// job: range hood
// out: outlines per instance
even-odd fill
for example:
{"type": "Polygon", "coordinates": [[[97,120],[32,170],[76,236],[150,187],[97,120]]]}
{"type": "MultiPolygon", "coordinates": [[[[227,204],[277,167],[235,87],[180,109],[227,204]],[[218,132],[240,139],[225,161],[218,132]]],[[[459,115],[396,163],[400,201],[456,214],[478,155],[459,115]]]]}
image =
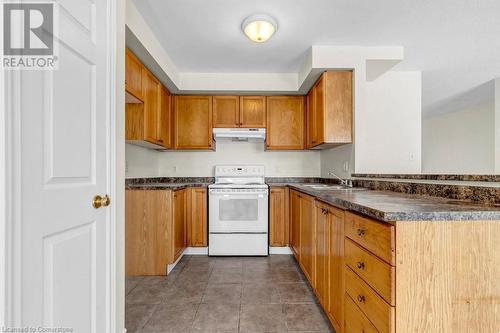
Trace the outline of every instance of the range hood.
{"type": "Polygon", "coordinates": [[[213,128],[213,137],[215,141],[225,141],[248,142],[264,142],[266,135],[266,130],[262,128],[213,128]]]}

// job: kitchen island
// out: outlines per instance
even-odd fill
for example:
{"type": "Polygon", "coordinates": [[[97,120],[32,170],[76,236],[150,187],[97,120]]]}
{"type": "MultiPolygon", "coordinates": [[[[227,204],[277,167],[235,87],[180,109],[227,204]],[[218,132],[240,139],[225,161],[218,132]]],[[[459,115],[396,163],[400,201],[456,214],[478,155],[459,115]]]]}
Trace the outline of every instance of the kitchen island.
{"type": "Polygon", "coordinates": [[[471,202],[393,192],[356,189],[331,191],[324,189],[314,189],[313,184],[287,183],[269,183],[276,196],[281,190],[289,200],[288,216],[281,217],[274,213],[277,207],[271,206],[271,224],[288,223],[287,227],[271,226],[271,230],[289,230],[288,244],[290,248],[337,332],[498,332],[500,328],[500,263],[500,207],[471,202]]]}

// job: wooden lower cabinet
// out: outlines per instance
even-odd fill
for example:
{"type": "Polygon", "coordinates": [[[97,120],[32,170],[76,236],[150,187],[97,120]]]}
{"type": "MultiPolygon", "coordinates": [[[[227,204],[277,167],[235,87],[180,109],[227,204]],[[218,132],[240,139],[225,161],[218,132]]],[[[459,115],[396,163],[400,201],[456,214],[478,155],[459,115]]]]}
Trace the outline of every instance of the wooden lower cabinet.
{"type": "Polygon", "coordinates": [[[173,237],[173,241],[170,243],[171,249],[170,253],[171,255],[169,262],[175,262],[182,253],[187,246],[187,235],[186,231],[187,215],[187,193],[188,189],[184,189],[180,190],[173,191],[173,220],[171,233],[173,237]]]}
{"type": "Polygon", "coordinates": [[[191,247],[206,247],[207,245],[207,195],[207,188],[190,188],[188,192],[188,211],[187,234],[187,245],[191,247]]]}
{"type": "Polygon", "coordinates": [[[345,324],[343,332],[348,333],[380,333],[375,327],[363,313],[355,303],[349,296],[345,296],[345,324]]]}
{"type": "Polygon", "coordinates": [[[296,259],[300,262],[300,216],[301,218],[300,209],[300,192],[292,190],[290,192],[290,246],[293,253],[296,259]]]}
{"type": "Polygon", "coordinates": [[[344,211],[321,202],[317,201],[315,203],[316,214],[315,247],[315,278],[313,286],[320,303],[331,322],[337,332],[341,332],[343,323],[343,305],[344,287],[343,264],[344,234],[343,230],[344,224],[344,211]]]}
{"type": "Polygon", "coordinates": [[[280,247],[289,245],[289,235],[290,231],[289,224],[289,189],[286,187],[271,187],[270,191],[269,204],[269,245],[280,247]]]}
{"type": "Polygon", "coordinates": [[[315,233],[315,220],[314,197],[305,194],[301,194],[300,199],[300,264],[305,275],[311,283],[314,279],[314,275],[315,233]]]}
{"type": "Polygon", "coordinates": [[[188,246],[207,246],[207,188],[186,188],[179,190],[154,190],[132,189],[126,190],[125,215],[125,256],[126,265],[125,270],[127,276],[140,275],[166,275],[166,268],[168,264],[173,264],[188,246]]]}
{"type": "Polygon", "coordinates": [[[166,245],[171,241],[169,230],[172,219],[172,192],[169,190],[127,190],[125,194],[126,203],[125,208],[125,272],[127,276],[138,275],[166,275],[166,266],[169,262],[169,249],[166,245]]]}
{"type": "Polygon", "coordinates": [[[500,332],[500,283],[500,221],[405,221],[381,222],[361,215],[336,208],[295,190],[290,190],[290,243],[296,259],[311,285],[331,323],[337,332],[357,333],[456,332],[500,332]],[[311,257],[314,265],[310,267],[311,257]]]}
{"type": "Polygon", "coordinates": [[[315,257],[314,255],[315,263],[315,277],[313,285],[320,302],[320,303],[328,314],[329,306],[329,269],[330,243],[329,244],[330,236],[330,217],[328,211],[328,206],[320,202],[316,201],[315,204],[316,228],[315,257]]]}
{"type": "Polygon", "coordinates": [[[345,287],[344,266],[344,219],[345,213],[343,210],[330,206],[328,208],[329,236],[329,253],[328,260],[329,270],[328,277],[330,282],[329,297],[329,303],[327,313],[333,325],[337,331],[342,332],[344,321],[343,315],[344,311],[344,291],[345,287]]]}

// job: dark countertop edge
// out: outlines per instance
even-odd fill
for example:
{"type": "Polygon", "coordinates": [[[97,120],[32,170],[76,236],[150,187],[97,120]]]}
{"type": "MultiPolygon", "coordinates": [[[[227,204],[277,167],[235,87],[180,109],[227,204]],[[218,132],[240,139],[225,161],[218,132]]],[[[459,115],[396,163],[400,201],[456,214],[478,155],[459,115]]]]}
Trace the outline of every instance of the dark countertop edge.
{"type": "Polygon", "coordinates": [[[391,179],[421,180],[451,181],[464,181],[487,182],[500,182],[500,175],[469,175],[447,174],[359,174],[353,173],[355,174],[350,175],[355,178],[368,178],[391,179]]]}
{"type": "MultiPolygon", "coordinates": [[[[289,183],[280,187],[287,186],[296,190],[314,197],[318,200],[339,208],[352,211],[375,219],[380,221],[393,223],[398,222],[433,221],[437,222],[442,221],[472,221],[495,220],[500,220],[500,211],[448,211],[426,212],[386,212],[382,211],[339,198],[332,200],[318,196],[314,191],[309,191],[300,186],[300,184],[289,183]]],[[[384,192],[390,194],[395,194],[394,192],[386,191],[375,191],[378,192],[384,192]]],[[[432,200],[432,197],[426,197],[426,199],[432,200]]],[[[365,191],[374,191],[368,189],[365,191]]]]}
{"type": "Polygon", "coordinates": [[[212,183],[177,183],[179,184],[173,183],[160,184],[148,183],[141,184],[130,184],[126,185],[126,190],[178,190],[192,187],[197,188],[206,188],[212,183]]]}

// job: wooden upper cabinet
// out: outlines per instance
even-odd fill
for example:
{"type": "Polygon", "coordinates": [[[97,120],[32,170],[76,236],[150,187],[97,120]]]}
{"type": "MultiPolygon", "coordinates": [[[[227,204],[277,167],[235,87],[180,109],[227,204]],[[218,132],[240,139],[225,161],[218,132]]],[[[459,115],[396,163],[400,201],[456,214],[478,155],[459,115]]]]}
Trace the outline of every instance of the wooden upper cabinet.
{"type": "Polygon", "coordinates": [[[306,148],[310,148],[314,146],[313,141],[316,141],[315,136],[316,131],[315,127],[314,112],[311,112],[314,101],[313,89],[312,87],[306,97],[306,148]]]}
{"type": "Polygon", "coordinates": [[[269,201],[269,212],[270,210],[269,219],[269,240],[270,246],[288,246],[289,242],[289,189],[286,187],[271,187],[269,201]]]}
{"type": "Polygon", "coordinates": [[[304,96],[267,96],[267,115],[266,148],[270,150],[300,150],[304,149],[305,141],[305,126],[304,128],[305,116],[304,107],[305,101],[304,96]]]}
{"type": "Polygon", "coordinates": [[[212,96],[205,96],[195,95],[197,96],[176,95],[174,101],[174,148],[180,150],[207,149],[213,149],[212,132],[212,96]]]}
{"type": "Polygon", "coordinates": [[[168,148],[173,148],[172,139],[172,117],[173,97],[168,90],[163,86],[160,93],[160,110],[159,137],[159,141],[163,147],[168,148]]]}
{"type": "Polygon", "coordinates": [[[226,128],[239,127],[240,123],[240,115],[239,117],[240,110],[240,101],[238,96],[213,96],[213,127],[219,127],[226,128]]]}
{"type": "Polygon", "coordinates": [[[249,128],[266,128],[266,96],[213,96],[213,127],[230,128],[240,127],[249,128]]]}
{"type": "Polygon", "coordinates": [[[126,71],[125,76],[125,88],[128,93],[132,95],[136,98],[142,101],[143,100],[142,81],[142,73],[143,65],[131,51],[127,47],[125,55],[125,67],[126,71]]]}
{"type": "Polygon", "coordinates": [[[172,116],[172,96],[168,91],[147,69],[142,68],[142,88],[143,102],[139,103],[126,103],[125,116],[126,114],[125,137],[127,142],[155,149],[165,149],[172,148],[171,130],[172,116]]]}
{"type": "Polygon", "coordinates": [[[326,80],[323,74],[313,87],[313,102],[311,105],[312,109],[311,110],[313,123],[312,128],[312,137],[311,143],[313,147],[324,142],[324,121],[325,99],[325,86],[326,80]]]}
{"type": "Polygon", "coordinates": [[[307,111],[308,129],[308,134],[307,147],[319,149],[336,146],[348,143],[352,143],[352,122],[353,104],[352,71],[328,71],[323,73],[321,77],[315,84],[308,95],[309,98],[307,111]]]}
{"type": "Polygon", "coordinates": [[[240,117],[239,125],[240,127],[251,128],[266,128],[266,96],[240,96],[240,112],[239,119],[240,117]]]}
{"type": "Polygon", "coordinates": [[[145,119],[144,126],[144,139],[147,141],[158,144],[162,144],[161,133],[161,117],[160,98],[162,86],[160,82],[148,71],[144,69],[143,72],[143,84],[144,106],[144,115],[145,119]]]}

